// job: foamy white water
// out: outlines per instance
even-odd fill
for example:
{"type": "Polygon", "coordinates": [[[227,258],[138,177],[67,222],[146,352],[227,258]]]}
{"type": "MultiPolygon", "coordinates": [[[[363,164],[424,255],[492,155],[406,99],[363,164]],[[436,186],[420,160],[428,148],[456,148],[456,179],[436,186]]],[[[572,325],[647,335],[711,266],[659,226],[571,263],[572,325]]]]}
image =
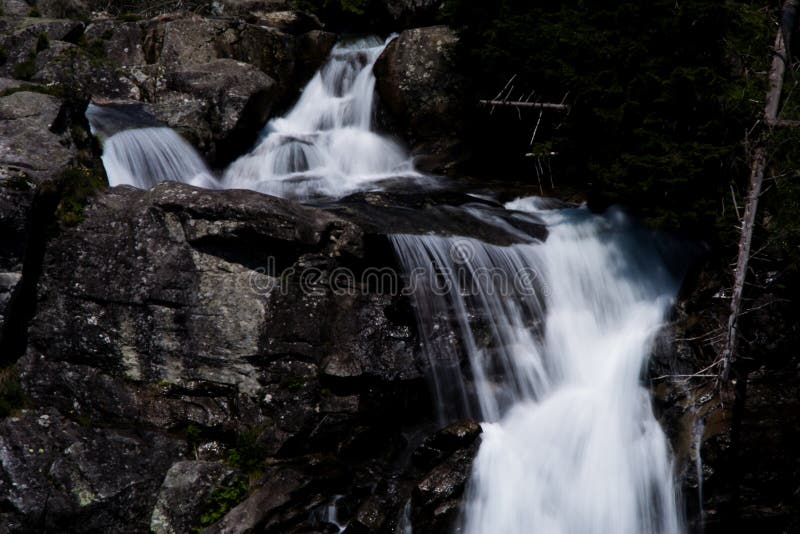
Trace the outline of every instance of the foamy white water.
{"type": "Polygon", "coordinates": [[[649,393],[640,383],[653,340],[678,288],[647,239],[637,239],[635,230],[619,212],[598,217],[583,209],[553,211],[539,210],[536,198],[511,202],[506,207],[535,213],[545,221],[550,232],[546,242],[497,247],[469,239],[398,235],[392,239],[405,270],[437,272],[437,286],[418,281],[414,299],[426,350],[431,357],[440,404],[469,402],[475,396],[485,432],[474,465],[460,530],[469,534],[678,533],[684,529],[668,443],[652,412],[649,393]],[[453,341],[440,318],[450,314],[455,323],[452,333],[469,358],[472,389],[454,366],[453,341]],[[519,272],[527,272],[528,285],[513,283],[519,272]],[[440,291],[443,279],[449,279],[457,291],[440,291]],[[487,277],[485,272],[506,273],[487,277]]]}
{"type": "MultiPolygon", "coordinates": [[[[506,208],[535,214],[546,222],[550,234],[543,244],[520,234],[521,244],[501,248],[468,238],[412,235],[392,235],[393,244],[407,273],[415,273],[415,303],[420,336],[430,360],[441,420],[473,415],[485,421],[481,446],[474,463],[460,530],[469,534],[545,534],[678,533],[684,529],[668,443],[652,412],[649,394],[640,381],[654,338],[677,291],[677,281],[670,277],[650,242],[636,237],[636,231],[619,212],[598,217],[583,209],[547,211],[536,197],[509,202],[506,208]],[[461,354],[468,355],[469,373],[460,368],[461,354]]],[[[397,177],[423,182],[402,146],[372,130],[374,63],[386,44],[373,38],[336,46],[325,66],[315,75],[292,111],[266,125],[262,139],[252,152],[233,163],[220,180],[213,177],[194,148],[169,128],[140,128],[119,132],[105,140],[103,160],[112,185],[126,184],[147,188],[167,179],[213,188],[245,188],[292,198],[339,197],[358,190],[380,189],[384,180],[397,177]]],[[[467,207],[481,224],[506,224],[489,214],[467,207]]],[[[327,521],[336,525],[335,506],[327,508],[327,521]]]]}
{"type": "MultiPolygon", "coordinates": [[[[196,150],[170,128],[140,128],[124,130],[105,140],[103,160],[111,185],[126,184],[146,189],[162,181],[177,181],[209,188],[231,188],[248,189],[279,196],[301,199],[316,197],[340,197],[359,190],[378,190],[386,180],[429,182],[428,178],[416,172],[411,157],[402,146],[390,138],[372,130],[375,85],[373,65],[388,42],[372,37],[336,44],[328,60],[307,85],[295,106],[285,117],[273,119],[264,128],[261,140],[251,152],[232,163],[220,179],[213,177],[196,150]]],[[[118,128],[119,117],[93,105],[86,113],[95,131],[104,131],[107,122],[118,128]]]]}
{"type": "Polygon", "coordinates": [[[280,196],[303,198],[318,196],[340,197],[358,190],[378,188],[382,180],[398,178],[423,179],[415,170],[410,156],[400,145],[391,139],[372,131],[372,121],[375,79],[372,69],[375,62],[387,43],[373,37],[336,45],[327,63],[310,81],[296,105],[286,117],[272,120],[265,128],[265,136],[252,152],[233,163],[224,174],[223,186],[229,188],[246,188],[280,196]]]}

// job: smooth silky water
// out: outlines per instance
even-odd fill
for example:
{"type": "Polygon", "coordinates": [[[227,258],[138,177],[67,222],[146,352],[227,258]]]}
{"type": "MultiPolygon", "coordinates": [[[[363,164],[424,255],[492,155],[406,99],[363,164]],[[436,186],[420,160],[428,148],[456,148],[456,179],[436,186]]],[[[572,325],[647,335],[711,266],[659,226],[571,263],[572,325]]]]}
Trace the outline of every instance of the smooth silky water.
{"type": "Polygon", "coordinates": [[[339,197],[356,190],[377,188],[381,181],[390,179],[425,180],[414,168],[412,160],[403,147],[388,137],[372,130],[375,87],[374,64],[388,42],[371,37],[340,44],[334,48],[328,61],[307,85],[295,107],[285,117],[272,120],[264,130],[265,137],[252,152],[232,164],[224,174],[223,181],[225,187],[247,188],[286,197],[307,198],[318,196],[339,197]]]}
{"type": "Polygon", "coordinates": [[[215,188],[217,183],[202,158],[193,147],[172,129],[164,127],[151,127],[124,130],[109,137],[104,143],[102,160],[111,186],[126,185],[142,188],[149,188],[161,182],[170,181],[186,183],[200,187],[215,188]]]}
{"type": "MultiPolygon", "coordinates": [[[[127,184],[147,189],[162,181],[176,181],[208,188],[249,189],[273,195],[303,200],[321,197],[341,197],[359,190],[379,190],[387,183],[432,183],[432,179],[415,171],[412,159],[405,148],[389,137],[373,130],[373,114],[375,87],[374,63],[389,41],[370,37],[339,43],[334,47],[328,60],[305,87],[297,103],[286,116],[271,120],[263,129],[260,140],[250,153],[233,162],[218,179],[213,176],[195,150],[173,130],[163,127],[125,129],[108,137],[104,143],[103,160],[111,185],[127,184]]],[[[94,131],[109,131],[108,121],[119,121],[115,115],[99,111],[100,106],[94,106],[86,113],[94,131]]]]}
{"type": "MultiPolygon", "coordinates": [[[[489,245],[473,239],[427,235],[397,235],[390,237],[406,273],[414,273],[414,301],[422,345],[428,356],[441,422],[470,416],[482,419],[484,431],[457,530],[470,534],[676,533],[685,530],[667,441],[652,412],[650,396],[641,381],[654,338],[675,295],[679,280],[669,275],[652,243],[618,211],[596,216],[583,209],[545,210],[535,197],[507,204],[522,217],[540,217],[550,232],[544,243],[518,234],[520,244],[503,247],[489,245]],[[461,354],[468,355],[469,370],[460,369],[461,354]]],[[[355,191],[380,189],[388,178],[430,186],[430,179],[417,173],[407,152],[393,140],[373,131],[372,120],[375,79],[371,68],[387,43],[371,38],[336,45],[324,67],[311,79],[294,108],[284,117],[270,121],[253,151],[233,163],[221,177],[214,177],[195,150],[172,129],[150,126],[120,131],[105,138],[103,160],[111,185],[127,184],[146,189],[161,181],[177,181],[210,188],[245,188],[291,198],[340,197],[355,191]]],[[[96,110],[88,115],[94,131],[113,131],[110,115],[96,110]]],[[[476,217],[476,224],[503,224],[476,208],[464,208],[476,217]]],[[[412,531],[407,520],[402,532],[412,531]]]]}
{"type": "Polygon", "coordinates": [[[474,413],[484,421],[482,440],[473,470],[459,531],[470,534],[677,533],[685,530],[668,442],[653,414],[648,390],[641,383],[654,339],[676,294],[678,282],[666,269],[653,242],[635,228],[620,211],[596,216],[585,209],[539,210],[537,198],[513,201],[505,207],[536,214],[550,231],[546,241],[499,247],[469,239],[411,235],[393,236],[393,242],[405,271],[415,274],[413,299],[426,352],[429,356],[441,414],[447,417],[455,403],[463,403],[463,413],[474,413]],[[457,366],[456,345],[468,355],[470,367],[465,379],[457,366]]]}

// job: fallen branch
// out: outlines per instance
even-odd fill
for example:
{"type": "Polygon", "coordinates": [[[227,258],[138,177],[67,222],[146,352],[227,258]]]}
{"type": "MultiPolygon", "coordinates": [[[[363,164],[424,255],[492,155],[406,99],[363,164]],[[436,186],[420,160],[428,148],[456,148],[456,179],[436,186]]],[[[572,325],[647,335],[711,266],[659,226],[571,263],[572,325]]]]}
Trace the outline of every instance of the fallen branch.
{"type": "Polygon", "coordinates": [[[800,127],[800,120],[776,119],[768,123],[770,126],[777,127],[790,127],[788,128],[796,127],[800,127]]]}
{"type": "Polygon", "coordinates": [[[667,374],[652,378],[653,381],[659,380],[663,380],[669,378],[680,378],[682,382],[689,381],[685,379],[696,378],[706,378],[719,376],[716,374],[710,374],[706,372],[723,362],[718,359],[711,364],[695,373],[689,374],[667,374]]]}
{"type": "Polygon", "coordinates": [[[503,106],[519,108],[548,109],[562,111],[569,111],[569,105],[564,104],[548,103],[535,102],[515,101],[493,100],[480,100],[479,103],[483,105],[496,106],[503,106]]]}

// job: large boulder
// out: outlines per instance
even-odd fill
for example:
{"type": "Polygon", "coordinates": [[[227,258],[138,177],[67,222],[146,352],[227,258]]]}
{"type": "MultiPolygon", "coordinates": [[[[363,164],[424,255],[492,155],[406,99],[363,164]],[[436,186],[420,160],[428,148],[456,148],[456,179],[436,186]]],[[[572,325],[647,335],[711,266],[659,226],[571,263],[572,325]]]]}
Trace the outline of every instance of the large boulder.
{"type": "Polygon", "coordinates": [[[62,18],[85,19],[90,15],[91,9],[91,4],[90,0],[31,0],[31,4],[35,5],[43,16],[53,18],[62,18]]]}
{"type": "Polygon", "coordinates": [[[335,36],[321,32],[317,29],[296,36],[287,34],[263,24],[250,24],[240,20],[209,19],[198,17],[191,17],[154,22],[149,29],[147,39],[154,58],[167,73],[193,66],[201,65],[220,58],[230,58],[253,65],[276,81],[280,96],[295,99],[297,91],[326,58],[335,41],[335,36]]]}
{"type": "Polygon", "coordinates": [[[484,242],[502,246],[529,241],[533,238],[543,240],[547,237],[547,229],[541,219],[534,215],[508,210],[492,201],[461,193],[440,191],[422,192],[365,192],[352,194],[330,204],[329,210],[359,225],[369,235],[404,234],[428,234],[474,238],[484,242]]]}
{"type": "MultiPolygon", "coordinates": [[[[208,532],[231,532],[249,528],[285,532],[325,531],[331,527],[330,509],[359,532],[391,532],[403,521],[413,521],[415,532],[439,532],[455,518],[480,429],[473,423],[461,423],[436,432],[411,308],[397,286],[382,287],[377,278],[394,268],[386,236],[373,229],[368,232],[333,213],[248,191],[211,191],[169,182],[147,191],[121,186],[95,194],[75,217],[52,228],[41,268],[35,314],[29,323],[26,354],[15,365],[25,396],[25,409],[0,422],[0,525],[7,531],[52,530],[86,532],[122,530],[180,532],[209,526],[208,532]]],[[[8,228],[25,224],[9,217],[8,228]]]]}
{"type": "Polygon", "coordinates": [[[212,161],[221,166],[230,161],[253,144],[255,136],[269,117],[276,91],[276,84],[271,78],[251,65],[231,59],[217,59],[203,64],[176,69],[168,74],[166,84],[167,90],[158,101],[148,106],[152,114],[166,124],[179,131],[212,161]]]}
{"type": "Polygon", "coordinates": [[[31,9],[31,6],[22,0],[0,0],[0,5],[3,9],[3,15],[9,17],[20,17],[27,16],[31,9]]]}
{"type": "Polygon", "coordinates": [[[63,104],[57,97],[35,91],[37,87],[30,87],[0,98],[0,179],[11,177],[23,177],[38,181],[51,179],[72,163],[76,157],[76,151],[69,134],[59,119],[63,104]]]}
{"type": "Polygon", "coordinates": [[[180,131],[216,168],[224,166],[250,148],[270,114],[296,98],[297,92],[325,60],[335,41],[335,35],[315,29],[292,36],[262,22],[251,24],[239,19],[211,19],[180,14],[155,18],[145,22],[117,23],[103,20],[91,25],[86,32],[89,49],[101,52],[104,61],[115,66],[114,76],[93,77],[106,80],[105,85],[94,83],[91,91],[96,102],[122,104],[134,102],[146,103],[149,112],[163,123],[180,131]],[[115,90],[112,81],[121,89],[115,90]]]}
{"type": "Polygon", "coordinates": [[[0,18],[0,47],[3,51],[4,61],[0,61],[0,76],[7,76],[24,79],[30,78],[35,72],[34,64],[37,54],[53,41],[77,42],[84,30],[84,25],[81,21],[33,18],[6,18],[0,18]]]}
{"type": "Polygon", "coordinates": [[[215,492],[223,488],[230,488],[240,482],[240,474],[234,469],[222,462],[216,462],[191,460],[178,462],[172,465],[163,480],[150,521],[150,531],[156,534],[171,534],[191,531],[199,522],[215,492]]]}
{"type": "MultiPolygon", "coordinates": [[[[30,410],[0,424],[0,483],[10,488],[0,514],[8,531],[23,531],[45,516],[47,528],[81,532],[130,528],[180,531],[200,525],[198,514],[212,522],[224,516],[206,514],[216,488],[229,488],[231,468],[251,473],[244,500],[221,525],[249,523],[269,529],[320,528],[319,508],[333,495],[346,495],[362,521],[379,530],[395,522],[414,487],[464,443],[463,438],[440,438],[427,442],[423,464],[407,462],[417,443],[435,429],[415,335],[415,321],[403,294],[383,290],[368,276],[370,268],[386,268],[385,243],[379,247],[358,226],[331,213],[248,191],[209,191],[171,182],[146,191],[123,186],[98,193],[69,224],[61,224],[47,247],[38,288],[38,303],[29,327],[27,352],[16,364],[30,410]],[[174,505],[194,490],[199,492],[183,515],[174,505]],[[382,503],[382,517],[367,513],[377,500],[382,503]],[[185,463],[188,449],[203,461],[185,463]],[[420,438],[406,438],[408,427],[420,438]],[[381,481],[376,493],[366,489],[381,481]],[[265,475],[253,479],[253,469],[265,475]]],[[[419,509],[442,504],[437,500],[420,500],[419,509]]]]}
{"type": "Polygon", "coordinates": [[[145,65],[147,61],[145,56],[144,45],[146,22],[123,22],[116,20],[106,19],[94,22],[86,28],[85,37],[95,50],[96,54],[119,66],[126,67],[145,65]]]}
{"type": "Polygon", "coordinates": [[[30,79],[35,82],[47,85],[55,85],[63,89],[64,93],[76,95],[86,98],[94,94],[102,95],[107,98],[128,99],[138,99],[141,95],[141,91],[136,82],[123,69],[119,68],[106,57],[97,57],[96,49],[61,41],[52,41],[48,47],[37,54],[34,63],[34,73],[30,79]]]}
{"type": "Polygon", "coordinates": [[[377,88],[381,98],[391,117],[412,147],[419,167],[424,170],[445,172],[460,159],[459,135],[464,113],[463,92],[464,81],[455,68],[455,49],[458,39],[454,31],[445,26],[435,26],[404,31],[388,45],[375,64],[374,70],[377,80],[377,88]]]}
{"type": "MultiPolygon", "coordinates": [[[[279,274],[258,271],[272,261],[282,269],[291,266],[307,252],[322,255],[357,251],[358,229],[330,215],[254,193],[239,191],[213,192],[176,184],[163,184],[148,192],[125,187],[112,189],[85,208],[83,223],[66,231],[49,247],[41,280],[39,311],[30,328],[30,349],[25,364],[28,388],[33,399],[62,400],[58,407],[109,420],[123,420],[138,412],[139,420],[168,428],[180,424],[186,413],[195,423],[211,427],[235,425],[234,403],[259,405],[277,367],[263,376],[253,360],[288,334],[274,327],[275,316],[286,311],[273,308],[282,294],[261,295],[254,287],[269,288],[279,274]],[[182,401],[151,402],[150,395],[142,395],[137,384],[166,384],[189,395],[182,401]],[[213,403],[198,410],[204,403],[191,397],[205,398],[210,392],[225,392],[226,404],[213,403]],[[62,392],[54,395],[53,380],[59,381],[62,392]]],[[[338,332],[310,328],[317,343],[338,332]]],[[[313,369],[327,354],[314,353],[313,369]]],[[[298,334],[306,321],[294,316],[298,334]]],[[[310,297],[299,293],[296,298],[310,305],[310,297]]]]}

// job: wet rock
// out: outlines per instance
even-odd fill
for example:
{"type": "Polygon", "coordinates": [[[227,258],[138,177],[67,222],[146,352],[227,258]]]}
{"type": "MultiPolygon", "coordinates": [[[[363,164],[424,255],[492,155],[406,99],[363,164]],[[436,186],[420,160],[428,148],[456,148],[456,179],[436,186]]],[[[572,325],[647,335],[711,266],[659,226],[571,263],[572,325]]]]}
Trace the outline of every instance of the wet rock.
{"type": "Polygon", "coordinates": [[[313,30],[296,37],[294,50],[295,58],[295,74],[297,82],[296,90],[288,90],[284,99],[287,103],[299,96],[299,92],[303,85],[309,81],[316,72],[326,61],[338,38],[336,34],[329,32],[317,30],[313,30]]]}
{"type": "Polygon", "coordinates": [[[386,520],[386,515],[385,504],[379,499],[372,497],[367,499],[361,504],[356,512],[355,516],[348,526],[348,530],[355,532],[378,532],[384,524],[386,520]]]}
{"type": "Polygon", "coordinates": [[[0,178],[20,176],[36,181],[51,179],[72,163],[76,155],[75,150],[68,135],[63,132],[56,132],[57,122],[63,103],[57,98],[49,95],[27,91],[20,91],[7,96],[0,98],[0,178]]]}
{"type": "MultiPolygon", "coordinates": [[[[174,184],[164,184],[147,193],[126,187],[111,190],[86,209],[86,220],[77,229],[68,232],[49,252],[39,293],[45,304],[32,327],[32,345],[48,356],[43,362],[31,357],[32,369],[45,362],[93,366],[105,376],[124,380],[174,383],[190,390],[221,389],[255,397],[259,392],[258,374],[248,359],[258,354],[269,308],[252,284],[269,282],[270,275],[252,271],[274,255],[289,264],[304,248],[345,252],[357,234],[354,228],[332,216],[258,194],[239,191],[217,193],[174,184]],[[243,250],[237,235],[250,235],[250,243],[243,250]],[[73,289],[68,294],[59,288],[66,279],[73,289]],[[337,243],[330,238],[335,235],[342,237],[337,243]],[[103,249],[119,251],[111,256],[103,249]],[[96,239],[98,230],[105,239],[96,239]]],[[[80,378],[92,376],[82,369],[80,378]]],[[[119,396],[109,392],[108,399],[119,396]]]]}
{"type": "Polygon", "coordinates": [[[533,215],[509,211],[490,201],[459,193],[433,191],[425,193],[391,193],[377,192],[357,193],[346,197],[332,204],[327,209],[358,224],[369,233],[381,235],[399,233],[472,237],[497,245],[506,245],[538,239],[544,240],[548,234],[543,222],[533,215]]]}
{"type": "Polygon", "coordinates": [[[449,458],[429,472],[423,480],[416,486],[413,496],[413,506],[415,510],[413,521],[415,532],[418,525],[423,528],[425,532],[447,532],[451,530],[458,513],[461,497],[470,474],[472,462],[479,444],[474,442],[471,446],[455,451],[449,458]]]}
{"type": "MultiPolygon", "coordinates": [[[[379,289],[361,277],[367,269],[387,262],[357,225],[327,211],[247,191],[209,191],[175,183],[159,185],[149,191],[123,187],[107,189],[88,201],[76,226],[60,226],[45,252],[35,314],[30,322],[27,352],[17,363],[22,386],[33,411],[0,424],[0,495],[9,494],[0,514],[5,530],[23,530],[33,517],[45,517],[45,527],[59,531],[124,530],[186,531],[194,526],[210,493],[236,470],[222,463],[223,458],[265,473],[251,484],[248,496],[208,532],[238,532],[250,528],[283,532],[313,531],[319,525],[313,513],[336,495],[347,495],[347,519],[371,532],[393,523],[417,486],[413,515],[443,523],[459,498],[458,470],[471,459],[475,428],[455,425],[430,438],[430,402],[419,359],[414,318],[402,297],[379,289]],[[350,271],[353,293],[338,293],[330,283],[336,268],[350,271]],[[411,461],[411,453],[424,441],[425,459],[411,461]],[[416,428],[413,441],[405,438],[406,428],[416,428]],[[49,476],[60,484],[52,489],[49,476]]],[[[417,532],[429,532],[421,521],[417,532]]]]}
{"type": "Polygon", "coordinates": [[[92,133],[103,143],[109,137],[119,132],[129,129],[156,127],[161,127],[165,124],[154,117],[146,104],[135,102],[116,102],[100,98],[95,98],[87,109],[85,114],[92,129],[92,133]]]}
{"type": "Polygon", "coordinates": [[[378,59],[374,68],[378,91],[383,103],[418,157],[417,166],[426,171],[444,172],[459,160],[458,133],[463,122],[464,104],[462,100],[464,92],[464,81],[455,68],[455,47],[458,41],[456,33],[445,25],[406,30],[389,44],[378,59]]]}
{"type": "Polygon", "coordinates": [[[439,463],[458,449],[466,447],[472,444],[482,432],[479,424],[474,421],[463,421],[449,425],[428,437],[414,452],[413,458],[415,462],[423,468],[429,469],[439,463]]]}
{"type": "Polygon", "coordinates": [[[651,359],[650,376],[659,420],[671,442],[682,482],[689,523],[692,529],[712,533],[763,528],[772,531],[790,532],[797,529],[798,508],[796,479],[798,471],[797,458],[786,453],[798,435],[797,425],[790,423],[798,409],[800,375],[794,349],[798,337],[794,307],[780,297],[789,281],[776,274],[774,260],[768,263],[752,262],[750,280],[759,289],[750,302],[751,311],[741,316],[736,328],[742,333],[739,344],[739,359],[732,369],[732,383],[721,386],[717,378],[723,331],[729,312],[729,267],[721,261],[707,260],[696,265],[687,277],[676,304],[671,322],[662,334],[651,359]]]}
{"type": "Polygon", "coordinates": [[[203,510],[215,489],[231,483],[236,476],[236,471],[223,463],[199,461],[182,461],[172,465],[166,475],[159,491],[157,500],[150,520],[150,531],[157,534],[188,532],[199,523],[203,510]]]}

